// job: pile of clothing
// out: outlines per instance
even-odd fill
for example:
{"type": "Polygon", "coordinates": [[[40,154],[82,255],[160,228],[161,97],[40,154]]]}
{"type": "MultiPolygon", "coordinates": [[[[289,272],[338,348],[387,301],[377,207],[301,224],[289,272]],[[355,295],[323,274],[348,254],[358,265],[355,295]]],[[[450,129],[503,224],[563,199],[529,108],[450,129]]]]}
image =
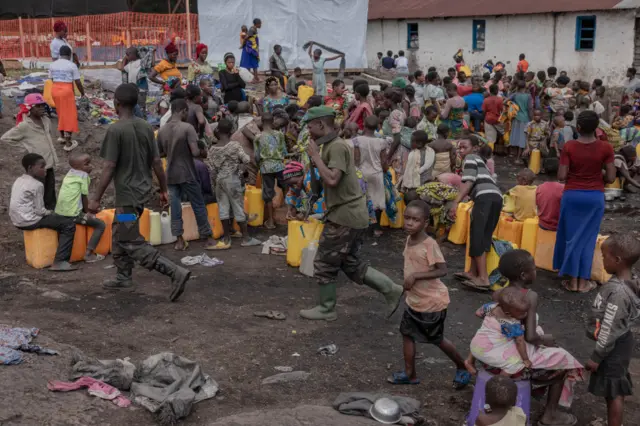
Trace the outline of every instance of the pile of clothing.
{"type": "Polygon", "coordinates": [[[0,325],[0,365],[11,365],[20,364],[23,360],[23,352],[31,352],[39,354],[54,355],[59,353],[50,349],[43,348],[37,345],[31,344],[31,342],[39,333],[39,329],[35,328],[13,328],[7,325],[0,325]]]}
{"type": "Polygon", "coordinates": [[[74,382],[50,382],[49,389],[53,391],[66,391],[88,387],[90,394],[111,400],[120,407],[126,407],[129,400],[142,406],[154,414],[158,423],[162,425],[175,425],[178,420],[188,416],[194,404],[215,396],[219,389],[217,382],[207,375],[203,373],[199,364],[186,358],[167,352],[163,352],[149,357],[137,365],[130,362],[128,358],[112,360],[100,360],[93,358],[88,358],[81,354],[75,354],[70,378],[74,382]],[[131,392],[128,398],[110,388],[112,387],[121,392],[131,392]],[[98,382],[87,381],[88,376],[98,382]]]}

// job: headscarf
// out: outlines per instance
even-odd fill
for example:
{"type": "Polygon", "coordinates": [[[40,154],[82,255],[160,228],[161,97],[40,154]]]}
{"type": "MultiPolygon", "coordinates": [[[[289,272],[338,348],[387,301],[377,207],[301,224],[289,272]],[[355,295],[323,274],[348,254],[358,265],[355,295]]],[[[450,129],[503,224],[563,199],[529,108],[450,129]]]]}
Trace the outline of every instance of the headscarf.
{"type": "Polygon", "coordinates": [[[56,21],[54,24],[53,28],[54,32],[61,32],[67,29],[67,25],[62,21],[56,21]]]}
{"type": "Polygon", "coordinates": [[[20,110],[16,116],[16,125],[20,124],[24,120],[24,116],[29,113],[33,106],[46,103],[42,95],[37,93],[33,93],[25,96],[23,103],[19,105],[20,110]]]}
{"type": "Polygon", "coordinates": [[[287,163],[283,172],[283,180],[285,181],[292,178],[303,176],[304,172],[304,165],[297,161],[291,161],[287,163]]]}
{"type": "Polygon", "coordinates": [[[235,60],[235,57],[233,53],[229,52],[225,53],[225,54],[223,58],[223,60],[226,64],[227,59],[230,58],[234,58],[235,60]]]}
{"type": "Polygon", "coordinates": [[[173,41],[169,42],[165,47],[165,52],[167,55],[178,52],[178,48],[173,41]]]}
{"type": "Polygon", "coordinates": [[[208,46],[202,43],[198,43],[196,47],[196,59],[199,58],[200,54],[202,51],[203,50],[208,50],[208,46]]]}

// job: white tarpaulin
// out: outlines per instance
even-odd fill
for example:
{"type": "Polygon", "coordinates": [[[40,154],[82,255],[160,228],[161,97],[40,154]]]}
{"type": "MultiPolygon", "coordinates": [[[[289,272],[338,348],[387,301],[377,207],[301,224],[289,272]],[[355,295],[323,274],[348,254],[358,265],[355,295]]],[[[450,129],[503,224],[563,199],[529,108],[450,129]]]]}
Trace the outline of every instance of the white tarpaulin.
{"type": "MultiPolygon", "coordinates": [[[[198,0],[199,24],[201,42],[208,45],[208,62],[215,64],[223,62],[223,57],[226,52],[232,52],[236,57],[236,65],[240,63],[241,51],[239,37],[241,26],[245,25],[250,29],[254,18],[261,18],[262,28],[258,31],[260,47],[260,69],[264,70],[268,69],[268,61],[273,51],[273,45],[280,44],[283,49],[282,55],[289,69],[299,66],[304,69],[311,69],[311,61],[307,53],[301,48],[307,41],[314,41],[346,53],[346,68],[367,68],[365,43],[367,27],[368,0],[198,0]]],[[[338,68],[339,60],[327,64],[324,68],[338,68]]],[[[327,52],[323,52],[324,57],[336,55],[327,52]]]]}

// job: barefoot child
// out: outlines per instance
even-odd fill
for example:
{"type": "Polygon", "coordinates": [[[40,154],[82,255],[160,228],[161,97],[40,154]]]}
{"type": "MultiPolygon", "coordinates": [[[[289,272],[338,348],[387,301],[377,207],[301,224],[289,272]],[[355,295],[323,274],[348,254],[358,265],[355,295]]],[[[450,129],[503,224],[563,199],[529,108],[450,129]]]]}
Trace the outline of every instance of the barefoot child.
{"type": "Polygon", "coordinates": [[[276,179],[282,180],[282,172],[284,169],[284,162],[287,152],[285,137],[282,132],[274,129],[274,118],[272,114],[265,112],[262,116],[262,133],[257,136],[254,140],[254,152],[256,161],[259,166],[262,177],[262,196],[265,203],[265,228],[270,229],[275,229],[273,201],[275,194],[276,179]]]}
{"type": "Polygon", "coordinates": [[[212,180],[215,184],[215,191],[219,208],[219,216],[223,226],[224,233],[213,249],[218,250],[231,249],[231,237],[233,233],[233,218],[240,228],[243,240],[240,246],[255,246],[261,242],[249,236],[247,225],[247,219],[244,209],[244,191],[240,176],[240,168],[250,163],[250,158],[238,142],[230,140],[231,136],[232,124],[230,120],[222,119],[218,125],[217,130],[219,142],[212,146],[207,157],[211,168],[212,180]]]}
{"type": "Polygon", "coordinates": [[[428,137],[425,131],[414,131],[411,137],[411,143],[412,149],[409,154],[405,167],[404,175],[402,177],[402,184],[403,192],[407,193],[418,188],[431,179],[431,171],[433,167],[435,159],[435,153],[433,149],[427,146],[428,137]]]}
{"type": "Polygon", "coordinates": [[[513,380],[504,376],[495,376],[488,380],[485,388],[486,402],[490,409],[485,412],[480,414],[476,419],[475,426],[525,426],[527,418],[523,410],[519,407],[515,406],[517,398],[517,386],[513,380]]]}
{"type": "Polygon", "coordinates": [[[91,263],[105,259],[103,255],[96,254],[95,250],[104,232],[106,226],[104,222],[88,212],[88,194],[90,182],[89,174],[93,168],[91,164],[91,157],[87,154],[72,154],[69,161],[71,168],[64,178],[60,189],[55,211],[56,214],[66,217],[74,221],[74,223],[94,228],[94,231],[88,243],[84,258],[85,262],[91,263]]]}
{"type": "Polygon", "coordinates": [[[629,234],[616,234],[607,239],[602,246],[603,263],[606,271],[612,275],[611,279],[602,286],[592,305],[592,314],[587,327],[587,335],[596,341],[596,346],[586,366],[591,373],[589,384],[589,393],[606,399],[609,426],[621,426],[623,422],[624,402],[625,397],[633,395],[631,377],[629,373],[629,366],[634,346],[634,338],[631,327],[640,316],[640,292],[638,280],[632,277],[632,267],[640,257],[640,240],[629,234]]]}
{"type": "MultiPolygon", "coordinates": [[[[527,138],[527,145],[522,155],[524,157],[529,157],[532,150],[541,150],[542,156],[546,156],[548,149],[546,143],[549,136],[549,126],[547,122],[542,120],[542,111],[539,109],[535,109],[533,113],[533,120],[528,123],[525,131],[527,138]]],[[[542,170],[541,173],[545,173],[542,170]]]]}
{"type": "Polygon", "coordinates": [[[404,214],[404,229],[409,234],[404,251],[404,267],[406,299],[407,306],[400,325],[400,331],[403,336],[403,346],[405,365],[405,371],[394,373],[388,380],[391,384],[418,384],[415,365],[416,342],[435,344],[455,363],[457,371],[453,384],[454,389],[462,389],[469,383],[471,376],[465,368],[464,361],[451,341],[443,337],[447,310],[450,300],[448,290],[440,279],[448,274],[445,260],[436,241],[427,235],[424,230],[428,222],[430,214],[428,205],[419,199],[409,203],[404,214]]]}
{"type": "Polygon", "coordinates": [[[58,232],[58,245],[53,263],[50,269],[52,271],[70,271],[78,269],[69,263],[75,234],[75,225],[72,219],[57,214],[46,208],[44,202],[44,186],[42,182],[46,174],[46,161],[41,155],[34,153],[28,153],[22,159],[22,165],[26,172],[17,179],[12,186],[9,210],[10,219],[14,226],[24,231],[39,229],[52,229],[58,232]]]}

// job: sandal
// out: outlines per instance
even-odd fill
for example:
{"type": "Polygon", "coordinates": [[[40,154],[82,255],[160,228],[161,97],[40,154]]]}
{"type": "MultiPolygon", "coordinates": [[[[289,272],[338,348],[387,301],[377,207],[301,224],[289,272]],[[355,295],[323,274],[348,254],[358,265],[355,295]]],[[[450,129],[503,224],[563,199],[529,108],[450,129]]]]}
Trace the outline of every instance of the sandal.
{"type": "Polygon", "coordinates": [[[230,238],[236,239],[240,239],[244,237],[243,236],[242,232],[238,231],[236,231],[230,235],[230,238]]]}
{"type": "Polygon", "coordinates": [[[257,246],[262,244],[263,243],[255,238],[250,238],[248,241],[244,242],[241,243],[241,247],[250,247],[257,246]]]}
{"type": "Polygon", "coordinates": [[[577,289],[575,290],[569,288],[570,284],[570,280],[562,280],[561,285],[564,289],[565,291],[573,293],[577,293],[578,291],[577,289]]]}
{"type": "Polygon", "coordinates": [[[177,244],[175,245],[174,246],[174,250],[179,251],[185,251],[187,250],[189,246],[189,242],[188,241],[184,241],[184,247],[181,249],[176,248],[177,244]]]}
{"type": "Polygon", "coordinates": [[[456,371],[456,375],[453,381],[453,388],[456,390],[460,390],[466,387],[471,381],[472,376],[470,372],[466,370],[459,369],[456,371]]]}
{"type": "Polygon", "coordinates": [[[68,262],[64,261],[61,262],[53,263],[49,269],[49,271],[56,272],[66,272],[78,270],[78,267],[74,266],[68,262]]]}
{"type": "Polygon", "coordinates": [[[467,287],[476,291],[487,292],[491,291],[491,287],[490,286],[478,285],[475,281],[471,280],[463,280],[462,279],[461,284],[467,287]]]}
{"type": "Polygon", "coordinates": [[[276,225],[273,223],[265,222],[264,225],[265,228],[269,230],[273,230],[276,229],[276,225]]]}
{"type": "Polygon", "coordinates": [[[261,317],[270,319],[275,320],[285,320],[287,316],[283,313],[278,311],[268,310],[270,311],[260,312],[254,312],[253,315],[257,317],[261,317]]]}
{"type": "Polygon", "coordinates": [[[227,250],[231,248],[231,243],[229,242],[227,243],[223,241],[218,241],[216,245],[210,246],[205,247],[205,249],[210,250],[227,250]]]}
{"type": "Polygon", "coordinates": [[[416,385],[420,384],[420,380],[418,379],[411,380],[404,371],[400,372],[392,373],[391,377],[387,378],[387,382],[394,385],[416,385]]]}
{"type": "Polygon", "coordinates": [[[69,152],[76,148],[78,146],[78,142],[76,140],[72,140],[70,146],[65,145],[63,148],[64,151],[69,152]]]}
{"type": "Polygon", "coordinates": [[[87,263],[93,263],[104,260],[105,258],[105,256],[100,254],[95,253],[95,254],[89,256],[85,256],[84,260],[86,264],[87,263]]]}
{"type": "Polygon", "coordinates": [[[473,278],[469,273],[465,272],[458,272],[453,274],[454,278],[455,278],[462,281],[470,280],[473,278]]]}

